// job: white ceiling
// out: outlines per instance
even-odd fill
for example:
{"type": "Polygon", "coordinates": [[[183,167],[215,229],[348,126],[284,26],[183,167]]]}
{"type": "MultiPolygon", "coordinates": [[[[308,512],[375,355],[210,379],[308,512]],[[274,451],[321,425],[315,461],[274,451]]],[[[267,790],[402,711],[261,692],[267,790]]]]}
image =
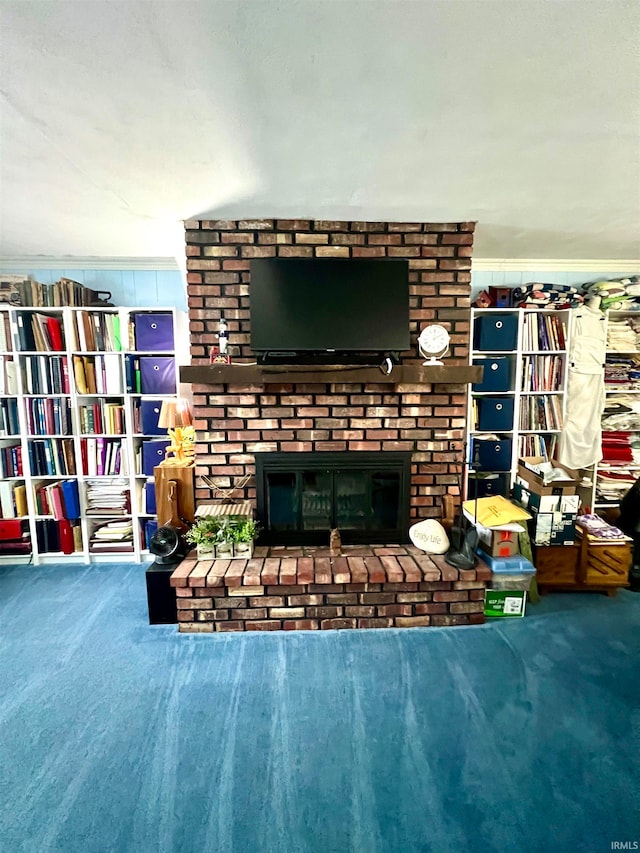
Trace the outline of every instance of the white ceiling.
{"type": "Polygon", "coordinates": [[[477,220],[475,258],[627,259],[640,258],[640,4],[635,0],[362,0],[215,0],[160,2],[156,0],[2,0],[0,251],[4,256],[182,256],[184,218],[303,217],[321,219],[440,221],[477,220]]]}

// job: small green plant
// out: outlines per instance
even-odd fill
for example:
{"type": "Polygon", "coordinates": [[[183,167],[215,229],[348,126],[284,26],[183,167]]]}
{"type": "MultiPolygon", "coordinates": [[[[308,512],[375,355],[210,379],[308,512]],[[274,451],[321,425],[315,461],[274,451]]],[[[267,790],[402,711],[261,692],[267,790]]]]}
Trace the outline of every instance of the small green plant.
{"type": "Polygon", "coordinates": [[[205,516],[198,519],[185,535],[186,542],[201,548],[224,549],[224,554],[228,550],[227,546],[252,543],[259,533],[259,525],[251,519],[240,520],[227,517],[205,516]]]}
{"type": "Polygon", "coordinates": [[[236,533],[237,539],[234,541],[241,542],[251,542],[256,539],[260,531],[260,527],[258,523],[251,519],[247,519],[238,523],[236,533]]]}
{"type": "Polygon", "coordinates": [[[221,518],[209,516],[205,516],[200,518],[185,534],[185,540],[189,543],[198,546],[209,546],[212,548],[216,543],[222,541],[218,538],[221,526],[221,518]]]}

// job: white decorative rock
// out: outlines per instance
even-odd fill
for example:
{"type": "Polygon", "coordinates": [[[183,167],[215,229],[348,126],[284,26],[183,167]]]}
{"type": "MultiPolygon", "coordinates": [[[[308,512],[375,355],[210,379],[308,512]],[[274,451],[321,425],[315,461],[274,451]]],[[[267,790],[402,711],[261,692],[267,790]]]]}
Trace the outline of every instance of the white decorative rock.
{"type": "Polygon", "coordinates": [[[426,519],[411,526],[409,533],[410,539],[414,545],[427,553],[440,554],[446,553],[450,545],[445,529],[439,522],[434,519],[426,519]]]}

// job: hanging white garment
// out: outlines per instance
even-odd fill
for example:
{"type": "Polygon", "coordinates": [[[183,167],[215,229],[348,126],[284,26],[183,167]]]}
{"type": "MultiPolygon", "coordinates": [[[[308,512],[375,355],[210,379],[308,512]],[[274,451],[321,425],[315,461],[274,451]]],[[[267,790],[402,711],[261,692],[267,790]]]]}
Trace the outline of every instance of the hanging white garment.
{"type": "Polygon", "coordinates": [[[585,305],[572,311],[564,425],[560,435],[558,459],[560,464],[576,469],[588,467],[602,459],[601,441],[601,420],[605,402],[604,369],[606,354],[605,318],[598,308],[585,305]]]}

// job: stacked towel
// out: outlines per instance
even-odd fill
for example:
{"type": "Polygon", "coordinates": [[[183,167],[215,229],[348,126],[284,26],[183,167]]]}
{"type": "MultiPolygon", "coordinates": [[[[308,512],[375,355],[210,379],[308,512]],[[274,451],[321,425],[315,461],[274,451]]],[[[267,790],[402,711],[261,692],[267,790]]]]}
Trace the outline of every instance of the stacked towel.
{"type": "Polygon", "coordinates": [[[631,467],[621,467],[618,463],[615,468],[610,469],[606,468],[599,468],[596,483],[596,501],[603,502],[619,503],[622,498],[626,493],[634,484],[637,477],[638,471],[631,467]]]}
{"type": "Polygon", "coordinates": [[[607,349],[617,352],[624,353],[629,353],[640,351],[640,318],[636,317],[628,317],[619,319],[610,319],[607,331],[607,349]]]}
{"type": "Polygon", "coordinates": [[[640,357],[626,357],[609,354],[606,359],[604,375],[605,385],[612,386],[622,386],[631,390],[640,387],[640,357]]]}

